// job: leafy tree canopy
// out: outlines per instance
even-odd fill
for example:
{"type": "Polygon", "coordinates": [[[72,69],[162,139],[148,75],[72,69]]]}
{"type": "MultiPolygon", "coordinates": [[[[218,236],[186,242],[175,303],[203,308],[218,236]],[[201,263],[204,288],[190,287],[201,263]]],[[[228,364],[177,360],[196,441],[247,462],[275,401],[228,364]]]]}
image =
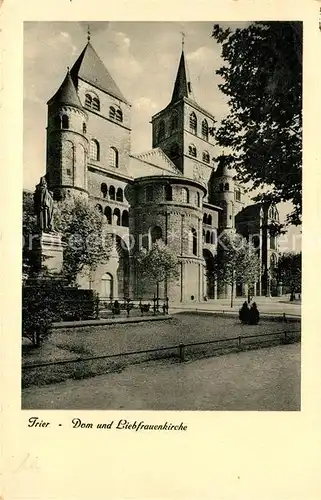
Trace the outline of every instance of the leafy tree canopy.
{"type": "MultiPolygon", "coordinates": [[[[107,261],[109,257],[112,245],[112,237],[108,232],[108,226],[105,218],[90,201],[82,197],[73,197],[71,196],[59,202],[55,202],[54,217],[54,229],[62,235],[62,240],[65,244],[63,259],[63,272],[64,276],[70,284],[75,284],[76,278],[78,274],[85,271],[89,272],[95,269],[99,264],[107,261]]],[[[33,193],[24,193],[23,204],[23,234],[24,238],[23,257],[23,267],[26,274],[29,274],[33,266],[33,253],[31,245],[33,238],[38,232],[33,205],[33,193]]],[[[44,268],[46,264],[44,261],[44,268]]]]}
{"type": "Polygon", "coordinates": [[[168,247],[166,244],[159,239],[148,252],[144,247],[140,252],[137,253],[135,257],[141,281],[157,284],[164,282],[165,280],[170,281],[177,279],[179,276],[178,259],[174,251],[168,247]]]}
{"type": "Polygon", "coordinates": [[[296,292],[301,292],[301,279],[302,275],[301,271],[302,259],[302,253],[287,252],[287,253],[282,254],[279,258],[276,270],[278,277],[279,281],[283,283],[283,285],[292,295],[296,292]]]}
{"type": "Polygon", "coordinates": [[[255,22],[244,28],[233,31],[229,28],[225,29],[216,24],[213,29],[213,37],[221,46],[221,54],[224,64],[216,73],[222,77],[223,81],[218,87],[228,97],[229,113],[214,133],[219,146],[230,148],[231,153],[226,155],[228,163],[237,170],[237,179],[245,183],[251,182],[253,190],[265,187],[266,192],[257,196],[254,201],[264,200],[277,202],[291,201],[294,206],[292,213],[288,215],[288,222],[297,225],[301,223],[301,212],[302,114],[302,22],[255,22]]]}
{"type": "Polygon", "coordinates": [[[108,260],[112,246],[112,237],[108,232],[108,226],[104,215],[86,198],[79,196],[71,196],[56,204],[54,212],[54,226],[56,230],[62,234],[62,240],[65,244],[64,255],[64,272],[71,282],[76,280],[78,274],[85,271],[89,272],[95,270],[98,265],[108,260]]]}
{"type": "Polygon", "coordinates": [[[236,282],[240,284],[245,283],[251,284],[257,281],[260,271],[260,263],[259,258],[253,245],[240,235],[236,234],[232,235],[224,234],[220,236],[219,241],[218,252],[214,261],[214,271],[215,275],[221,282],[232,285],[236,282]]]}

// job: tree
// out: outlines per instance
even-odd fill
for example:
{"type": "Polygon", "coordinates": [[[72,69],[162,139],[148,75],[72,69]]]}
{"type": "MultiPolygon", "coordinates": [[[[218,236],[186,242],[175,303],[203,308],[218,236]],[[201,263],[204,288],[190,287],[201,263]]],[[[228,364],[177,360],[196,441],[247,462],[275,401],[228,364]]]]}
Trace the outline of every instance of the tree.
{"type": "Polygon", "coordinates": [[[258,279],[260,271],[260,262],[254,246],[241,236],[237,234],[231,235],[224,233],[219,237],[218,247],[218,251],[214,259],[213,273],[216,280],[221,283],[230,286],[231,292],[231,307],[233,307],[234,290],[235,284],[242,284],[253,285],[258,279]]]}
{"type": "Polygon", "coordinates": [[[165,281],[168,282],[176,280],[179,276],[178,263],[178,259],[175,252],[172,251],[165,243],[160,240],[157,240],[149,251],[143,248],[136,254],[135,259],[141,287],[144,288],[149,284],[155,284],[157,291],[156,295],[157,297],[157,304],[158,306],[159,292],[159,284],[165,281]]]}
{"type": "MultiPolygon", "coordinates": [[[[105,218],[90,201],[82,197],[73,197],[71,196],[60,202],[55,202],[54,215],[54,227],[62,236],[62,240],[65,244],[63,256],[63,274],[69,285],[74,285],[78,275],[82,272],[92,272],[99,264],[107,261],[109,257],[112,245],[112,237],[108,232],[108,226],[105,218]]],[[[33,197],[32,193],[24,193],[23,202],[23,235],[24,239],[23,252],[23,271],[26,276],[38,273],[35,263],[35,254],[32,243],[34,238],[38,233],[36,218],[33,206],[33,197]]],[[[45,268],[45,261],[42,266],[45,268]]]]}
{"type": "Polygon", "coordinates": [[[225,155],[229,164],[237,170],[237,179],[245,183],[252,182],[251,190],[264,187],[266,192],[256,196],[255,200],[280,202],[289,201],[293,203],[294,209],[288,216],[287,222],[297,225],[301,224],[302,192],[301,170],[302,158],[302,22],[255,22],[244,28],[233,31],[229,28],[224,29],[218,25],[214,26],[212,35],[221,46],[221,55],[225,64],[215,72],[222,77],[223,81],[218,87],[228,97],[229,113],[217,130],[212,132],[220,146],[229,148],[231,152],[225,155]]]}
{"type": "Polygon", "coordinates": [[[63,272],[65,276],[71,284],[75,284],[77,277],[80,273],[89,273],[96,269],[99,264],[107,261],[109,257],[113,242],[111,234],[108,234],[108,226],[104,215],[86,198],[78,196],[76,197],[70,196],[56,204],[54,212],[54,226],[56,230],[62,234],[62,240],[65,245],[63,257],[63,272]]]}
{"type": "Polygon", "coordinates": [[[289,292],[291,301],[294,300],[295,292],[301,292],[301,272],[302,254],[300,253],[288,252],[280,255],[277,265],[276,272],[278,279],[289,292]]]}

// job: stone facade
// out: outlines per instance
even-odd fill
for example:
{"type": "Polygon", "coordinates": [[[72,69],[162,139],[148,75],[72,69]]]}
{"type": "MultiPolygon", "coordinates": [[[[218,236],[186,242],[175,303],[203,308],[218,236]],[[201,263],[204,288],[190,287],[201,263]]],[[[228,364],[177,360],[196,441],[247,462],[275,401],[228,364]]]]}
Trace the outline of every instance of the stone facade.
{"type": "MultiPolygon", "coordinates": [[[[233,172],[220,164],[216,169],[213,158],[219,154],[211,132],[216,118],[196,103],[186,76],[185,57],[182,53],[172,98],[168,106],[152,117],[152,150],[136,155],[131,155],[131,107],[106,69],[89,41],[55,95],[48,101],[47,156],[47,175],[49,184],[57,200],[67,193],[87,195],[106,218],[114,237],[114,246],[109,261],[89,276],[79,276],[79,285],[97,290],[103,298],[140,297],[139,280],[132,257],[134,251],[140,247],[149,249],[157,239],[162,239],[176,254],[179,260],[179,279],[173,283],[163,283],[159,292],[162,297],[168,296],[171,301],[202,301],[204,297],[217,298],[220,287],[207,277],[217,250],[217,237],[220,230],[237,230],[248,237],[259,229],[264,240],[259,250],[262,261],[262,272],[265,272],[272,257],[267,231],[263,234],[260,222],[261,212],[252,214],[252,220],[242,216],[244,205],[244,193],[241,185],[235,181],[233,172]]],[[[155,292],[155,286],[151,285],[143,294],[149,300],[155,292]]],[[[273,254],[277,255],[277,244],[275,240],[273,254]]],[[[257,289],[262,290],[261,279],[257,289]]],[[[265,292],[270,292],[265,282],[265,292]]]]}

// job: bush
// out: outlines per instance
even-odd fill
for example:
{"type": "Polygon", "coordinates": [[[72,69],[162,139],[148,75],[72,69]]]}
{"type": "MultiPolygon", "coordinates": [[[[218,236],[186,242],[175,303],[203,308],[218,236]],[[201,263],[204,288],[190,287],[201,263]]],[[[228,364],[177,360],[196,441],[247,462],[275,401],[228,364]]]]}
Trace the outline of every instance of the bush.
{"type": "Polygon", "coordinates": [[[44,339],[50,334],[51,323],[66,320],[75,320],[92,318],[96,316],[97,304],[97,296],[95,292],[91,290],[84,290],[66,287],[63,280],[51,277],[34,280],[32,282],[25,285],[22,290],[22,336],[28,338],[35,346],[39,346],[44,339]]]}

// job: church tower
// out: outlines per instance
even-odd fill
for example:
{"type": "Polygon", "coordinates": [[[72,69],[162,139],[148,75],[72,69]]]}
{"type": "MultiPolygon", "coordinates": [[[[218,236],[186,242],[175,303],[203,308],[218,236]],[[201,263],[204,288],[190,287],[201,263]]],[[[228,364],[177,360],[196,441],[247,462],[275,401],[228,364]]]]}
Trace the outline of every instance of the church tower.
{"type": "Polygon", "coordinates": [[[203,181],[205,185],[210,177],[213,166],[213,158],[215,155],[215,148],[214,141],[210,133],[211,128],[215,125],[215,117],[200,106],[194,99],[191,83],[189,80],[187,67],[185,57],[184,48],[183,46],[171,100],[167,107],[152,117],[152,129],[153,147],[160,147],[164,152],[175,164],[185,177],[203,181]]]}
{"type": "Polygon", "coordinates": [[[235,175],[235,171],[231,168],[228,167],[226,158],[223,154],[219,160],[218,166],[215,172],[212,174],[209,185],[210,191],[210,202],[219,206],[223,209],[219,216],[219,230],[222,231],[230,230],[235,231],[235,217],[236,213],[235,204],[235,192],[236,192],[234,179],[235,175]]]}
{"type": "Polygon", "coordinates": [[[55,198],[59,199],[67,192],[75,192],[88,194],[87,187],[87,164],[88,142],[86,133],[88,116],[80,101],[68,68],[65,79],[58,90],[48,102],[47,145],[47,158],[46,173],[50,189],[53,190],[55,198]]]}
{"type": "Polygon", "coordinates": [[[128,181],[128,172],[130,149],[131,123],[131,107],[90,42],[89,32],[87,43],[56,93],[48,102],[47,153],[47,176],[50,187],[59,199],[65,192],[84,193],[110,201],[113,205],[118,201],[124,202],[122,193],[128,181]],[[122,200],[117,200],[114,192],[120,189],[118,198],[122,200]]]}

